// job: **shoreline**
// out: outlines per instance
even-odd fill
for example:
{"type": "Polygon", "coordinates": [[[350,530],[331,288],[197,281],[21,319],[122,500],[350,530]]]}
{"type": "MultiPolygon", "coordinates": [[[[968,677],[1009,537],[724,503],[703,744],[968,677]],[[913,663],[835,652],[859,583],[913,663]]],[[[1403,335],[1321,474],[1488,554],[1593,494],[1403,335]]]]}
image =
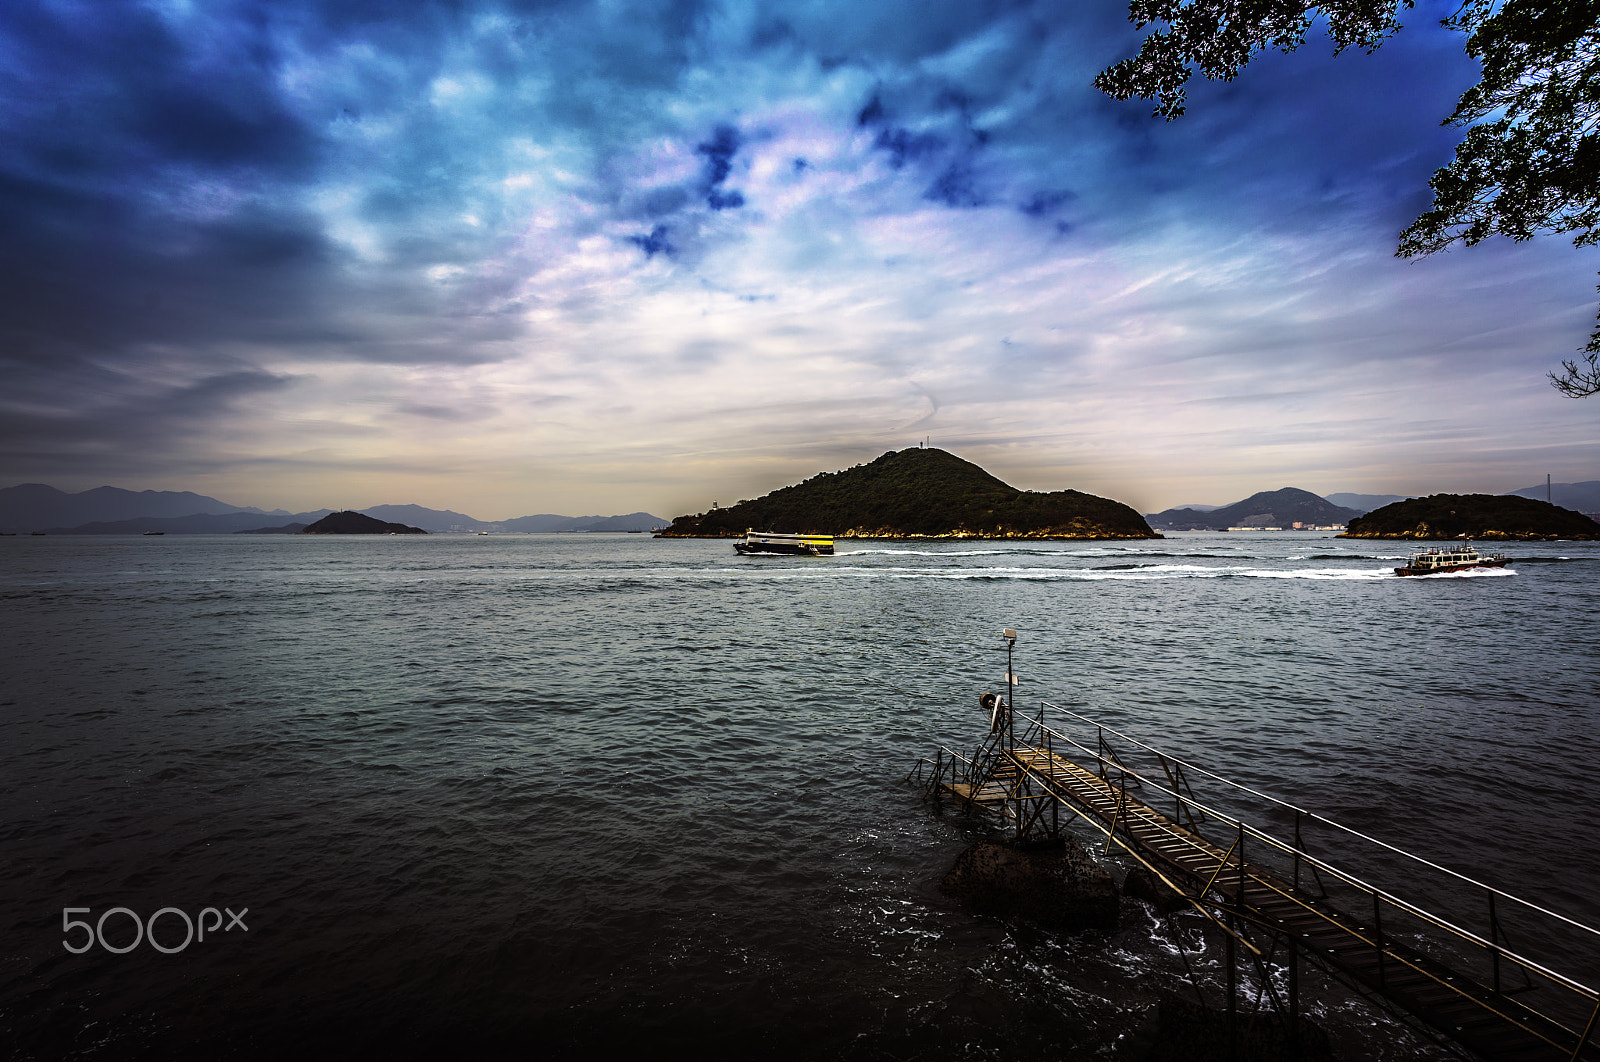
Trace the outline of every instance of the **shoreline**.
{"type": "MultiPolygon", "coordinates": [[[[829,536],[837,540],[864,541],[912,541],[916,542],[967,541],[1094,541],[1098,540],[1139,541],[1161,540],[1167,537],[1159,533],[1144,535],[1092,534],[1075,535],[1026,533],[1006,534],[956,533],[929,535],[876,533],[870,534],[841,533],[829,536]]],[[[686,539],[743,539],[746,532],[687,534],[655,533],[653,538],[686,539]]]]}

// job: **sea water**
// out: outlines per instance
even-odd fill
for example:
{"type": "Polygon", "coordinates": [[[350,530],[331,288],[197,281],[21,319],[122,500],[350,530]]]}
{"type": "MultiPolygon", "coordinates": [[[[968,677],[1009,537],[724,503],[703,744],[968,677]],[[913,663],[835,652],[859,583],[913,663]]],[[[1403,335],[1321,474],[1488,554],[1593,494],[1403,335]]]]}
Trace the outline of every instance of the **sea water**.
{"type": "MultiPolygon", "coordinates": [[[[1165,921],[1130,899],[1116,931],[1062,935],[966,913],[938,892],[937,881],[983,826],[929,811],[905,774],[941,744],[971,749],[984,735],[977,694],[1004,687],[1004,627],[1015,628],[1019,705],[1050,701],[1230,778],[1589,924],[1600,924],[1593,800],[1600,781],[1600,543],[1512,544],[1509,568],[1403,580],[1404,544],[1287,533],[1178,533],[1158,542],[916,543],[841,541],[833,558],[738,557],[728,541],[658,540],[642,535],[13,537],[0,542],[0,1044],[19,1058],[254,1057],[330,1053],[658,1056],[683,1047],[714,1056],[909,1058],[1137,1057],[1161,995],[1217,991],[1221,952],[1192,915],[1165,921]]],[[[1308,981],[1307,1011],[1348,1058],[1425,1057],[1439,1050],[1332,984],[1308,981]]],[[[1413,864],[1377,858],[1358,869],[1403,892],[1413,864]]],[[[1593,984],[1600,970],[1577,944],[1569,954],[1593,984]]]]}

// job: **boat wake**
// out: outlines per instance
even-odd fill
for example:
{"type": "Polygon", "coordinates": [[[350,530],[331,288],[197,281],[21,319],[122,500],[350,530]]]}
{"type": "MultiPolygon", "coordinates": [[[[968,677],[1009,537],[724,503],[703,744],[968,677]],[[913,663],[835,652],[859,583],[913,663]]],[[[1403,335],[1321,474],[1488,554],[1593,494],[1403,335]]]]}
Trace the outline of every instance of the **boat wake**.
{"type": "MultiPolygon", "coordinates": [[[[748,569],[681,570],[682,576],[704,575],[782,579],[874,579],[948,581],[992,580],[1036,582],[1155,581],[1163,580],[1244,578],[1319,581],[1374,581],[1395,578],[1392,568],[1364,569],[1300,569],[1164,564],[1124,564],[1093,568],[1007,567],[921,568],[832,564],[821,566],[748,569]]],[[[1512,572],[1486,572],[1465,574],[1512,574],[1512,572]]]]}
{"type": "Polygon", "coordinates": [[[1411,579],[1439,580],[1457,578],[1490,578],[1511,576],[1516,574],[1515,570],[1508,568],[1475,568],[1459,571],[1432,573],[1410,576],[1411,579]]]}
{"type": "MultiPolygon", "coordinates": [[[[1087,558],[1142,557],[1180,559],[1256,559],[1257,555],[1238,552],[1222,552],[1230,547],[1219,547],[1214,551],[1185,552],[1177,553],[1162,549],[1130,547],[1046,548],[1032,546],[1009,547],[960,550],[893,548],[836,551],[836,556],[904,556],[944,558],[995,556],[1022,556],[1087,558]]],[[[1372,559],[1368,558],[1330,558],[1324,559],[1372,559]]]]}

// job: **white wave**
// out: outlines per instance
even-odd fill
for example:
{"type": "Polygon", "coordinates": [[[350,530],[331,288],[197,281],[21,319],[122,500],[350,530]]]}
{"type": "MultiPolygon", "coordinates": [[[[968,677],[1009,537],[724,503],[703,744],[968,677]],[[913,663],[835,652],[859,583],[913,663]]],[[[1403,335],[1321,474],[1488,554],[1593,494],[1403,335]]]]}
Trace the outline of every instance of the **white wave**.
{"type": "Polygon", "coordinates": [[[884,549],[836,550],[836,556],[915,556],[938,557],[965,557],[998,555],[1016,553],[1033,553],[1066,552],[1043,550],[1032,548],[952,550],[884,549]]]}
{"type": "Polygon", "coordinates": [[[911,556],[945,558],[1011,555],[1027,555],[1075,557],[1095,557],[1137,555],[1173,555],[1173,550],[1160,548],[1120,547],[1107,546],[1080,548],[1052,548],[1045,544],[1037,544],[959,550],[941,549],[887,548],[841,550],[836,548],[836,556],[911,556]]]}

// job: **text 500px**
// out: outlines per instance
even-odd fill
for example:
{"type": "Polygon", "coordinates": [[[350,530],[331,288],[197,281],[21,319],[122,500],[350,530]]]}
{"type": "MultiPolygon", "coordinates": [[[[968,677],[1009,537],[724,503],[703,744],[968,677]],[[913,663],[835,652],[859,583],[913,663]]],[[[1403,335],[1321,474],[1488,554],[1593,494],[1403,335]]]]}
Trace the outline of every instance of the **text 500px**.
{"type": "Polygon", "coordinates": [[[144,920],[128,907],[115,907],[105,910],[94,923],[72,917],[76,915],[92,915],[92,909],[87,907],[63,908],[63,948],[75,954],[87,952],[97,943],[108,952],[119,954],[131,951],[145,940],[159,952],[173,954],[183,951],[194,941],[204,942],[208,933],[229,932],[235,929],[249,932],[242,918],[250,909],[242,908],[237,914],[230,908],[217,909],[212,907],[203,908],[195,919],[176,907],[163,907],[144,920]],[[82,929],[81,944],[73,941],[74,932],[82,929]],[[161,923],[161,940],[157,935],[157,922],[161,923]],[[112,931],[109,940],[107,935],[108,919],[112,931]],[[229,920],[224,925],[223,912],[229,920]]]}

